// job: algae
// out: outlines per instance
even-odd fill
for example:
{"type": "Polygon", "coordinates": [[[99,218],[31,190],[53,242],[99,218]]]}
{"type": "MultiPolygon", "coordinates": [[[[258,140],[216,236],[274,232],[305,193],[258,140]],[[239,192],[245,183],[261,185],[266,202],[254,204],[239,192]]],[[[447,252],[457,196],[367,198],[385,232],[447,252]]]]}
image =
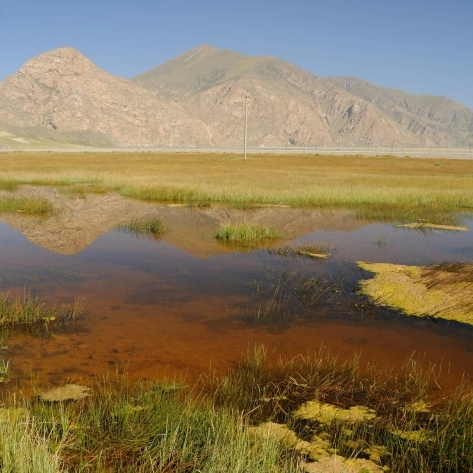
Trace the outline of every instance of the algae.
{"type": "Polygon", "coordinates": [[[78,385],[74,384],[67,384],[64,386],[55,388],[47,392],[40,394],[38,397],[40,400],[48,402],[58,402],[76,400],[82,399],[91,395],[91,389],[85,386],[78,385]]]}
{"type": "Polygon", "coordinates": [[[384,263],[375,263],[357,262],[358,266],[367,271],[375,273],[375,277],[361,282],[361,293],[371,298],[378,304],[401,310],[408,315],[423,317],[427,316],[459,321],[464,323],[473,324],[473,265],[465,264],[450,264],[427,266],[413,266],[384,263]]]}
{"type": "Polygon", "coordinates": [[[250,427],[250,433],[264,440],[270,439],[277,442],[284,447],[298,452],[310,460],[315,461],[329,455],[334,451],[331,448],[330,441],[322,438],[316,435],[313,436],[310,442],[299,439],[296,433],[290,429],[287,425],[271,422],[267,422],[255,427],[250,427]]]}
{"type": "Polygon", "coordinates": [[[389,470],[387,469],[389,468],[378,465],[371,461],[366,459],[347,459],[338,455],[333,455],[322,458],[316,462],[306,463],[302,466],[305,473],[382,473],[389,470]]]}
{"type": "Polygon", "coordinates": [[[399,437],[410,442],[417,443],[425,443],[434,440],[435,436],[433,432],[428,430],[423,429],[417,430],[402,430],[398,429],[391,432],[398,437],[399,437]]]}
{"type": "Polygon", "coordinates": [[[354,406],[347,409],[339,408],[331,404],[321,402],[314,400],[303,404],[298,410],[294,412],[294,418],[299,419],[313,421],[323,425],[330,426],[334,421],[339,421],[353,424],[368,420],[373,420],[376,416],[376,412],[372,409],[362,406],[354,406]]]}

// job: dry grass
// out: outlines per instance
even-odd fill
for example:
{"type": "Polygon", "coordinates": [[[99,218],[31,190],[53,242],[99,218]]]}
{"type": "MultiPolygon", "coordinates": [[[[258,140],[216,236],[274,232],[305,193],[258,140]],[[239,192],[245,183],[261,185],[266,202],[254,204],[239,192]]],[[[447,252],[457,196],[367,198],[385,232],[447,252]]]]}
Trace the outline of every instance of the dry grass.
{"type": "Polygon", "coordinates": [[[435,166],[437,160],[414,158],[299,155],[255,155],[244,161],[238,155],[210,153],[149,153],[143,152],[81,153],[17,153],[0,154],[0,188],[4,185],[10,188],[17,183],[52,185],[83,184],[104,187],[130,197],[146,200],[197,203],[267,204],[276,205],[285,204],[298,207],[356,208],[365,216],[375,213],[398,220],[426,218],[426,211],[437,214],[436,223],[442,223],[450,212],[459,212],[473,209],[473,160],[441,160],[441,166],[435,166]]]}

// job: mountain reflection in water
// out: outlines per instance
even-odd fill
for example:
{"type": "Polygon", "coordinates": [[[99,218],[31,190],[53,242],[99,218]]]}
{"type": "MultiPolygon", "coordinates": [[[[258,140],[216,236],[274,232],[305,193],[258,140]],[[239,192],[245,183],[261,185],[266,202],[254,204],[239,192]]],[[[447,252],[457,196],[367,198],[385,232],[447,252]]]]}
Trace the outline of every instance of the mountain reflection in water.
{"type": "MultiPolygon", "coordinates": [[[[85,296],[87,316],[76,329],[43,336],[19,332],[10,332],[2,356],[11,362],[13,385],[30,385],[31,381],[56,384],[66,380],[101,376],[114,366],[125,367],[132,378],[181,375],[193,377],[211,369],[224,370],[254,344],[266,343],[274,357],[288,357],[316,352],[323,345],[342,359],[358,354],[364,360],[391,367],[403,362],[413,354],[442,370],[445,387],[459,382],[463,373],[473,374],[473,327],[427,319],[414,319],[377,308],[356,294],[358,278],[368,277],[354,265],[358,260],[407,264],[427,264],[455,261],[471,262],[473,257],[471,232],[422,232],[359,220],[350,212],[326,212],[275,208],[240,211],[130,204],[128,212],[137,216],[160,215],[167,229],[160,239],[136,238],[133,234],[111,229],[124,222],[128,214],[119,214],[101,219],[103,225],[87,225],[84,202],[79,220],[73,225],[57,216],[50,220],[36,220],[21,215],[1,216],[0,233],[0,290],[22,298],[25,290],[42,301],[69,303],[79,296],[85,296]],[[328,259],[282,256],[266,249],[240,250],[219,244],[212,236],[219,223],[249,221],[277,227],[289,239],[272,244],[276,246],[316,243],[329,245],[334,250],[328,259]],[[255,319],[254,314],[271,310],[274,317],[255,319]]],[[[466,226],[472,227],[473,219],[465,219],[466,226]]]]}

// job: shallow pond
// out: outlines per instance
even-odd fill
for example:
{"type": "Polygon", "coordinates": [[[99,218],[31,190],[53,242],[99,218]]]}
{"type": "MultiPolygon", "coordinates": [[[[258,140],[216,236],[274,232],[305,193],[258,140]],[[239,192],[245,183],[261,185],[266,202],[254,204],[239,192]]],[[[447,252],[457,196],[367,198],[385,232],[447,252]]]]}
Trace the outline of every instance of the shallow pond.
{"type": "MultiPolygon", "coordinates": [[[[379,366],[395,367],[413,356],[441,372],[440,385],[446,388],[473,374],[473,327],[439,320],[411,318],[376,307],[356,293],[358,280],[370,276],[356,267],[356,261],[426,264],[473,260],[472,232],[420,231],[358,220],[350,213],[298,211],[279,209],[252,212],[148,206],[145,211],[161,216],[167,229],[161,239],[143,238],[115,229],[83,237],[91,227],[85,220],[75,227],[58,216],[49,221],[30,220],[26,217],[1,217],[0,232],[0,291],[21,297],[26,291],[41,300],[70,304],[77,296],[85,296],[86,317],[68,331],[55,331],[50,334],[11,331],[3,334],[2,357],[11,362],[12,386],[30,386],[34,384],[59,384],[67,380],[83,381],[102,376],[110,369],[126,369],[131,378],[183,375],[191,378],[204,372],[225,370],[253,345],[265,343],[274,357],[314,353],[324,346],[343,360],[358,354],[363,361],[376,362],[379,366]],[[226,247],[213,240],[212,233],[221,221],[242,219],[262,223],[275,219],[280,214],[279,224],[289,238],[265,249],[244,250],[226,247]],[[330,245],[332,255],[326,259],[280,255],[274,248],[314,243],[330,245]]],[[[463,223],[472,229],[473,218],[465,218],[463,223]]],[[[114,228],[119,220],[105,218],[114,228]]]]}

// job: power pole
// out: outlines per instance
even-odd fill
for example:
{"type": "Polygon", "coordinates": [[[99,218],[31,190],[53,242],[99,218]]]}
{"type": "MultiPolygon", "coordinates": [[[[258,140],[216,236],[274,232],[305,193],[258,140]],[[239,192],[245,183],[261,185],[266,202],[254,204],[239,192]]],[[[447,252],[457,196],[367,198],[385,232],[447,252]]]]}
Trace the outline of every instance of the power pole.
{"type": "Polygon", "coordinates": [[[244,138],[244,158],[246,161],[247,157],[247,135],[248,121],[248,117],[247,108],[248,110],[247,104],[248,96],[249,98],[248,92],[246,92],[245,97],[245,119],[244,138]]]}

